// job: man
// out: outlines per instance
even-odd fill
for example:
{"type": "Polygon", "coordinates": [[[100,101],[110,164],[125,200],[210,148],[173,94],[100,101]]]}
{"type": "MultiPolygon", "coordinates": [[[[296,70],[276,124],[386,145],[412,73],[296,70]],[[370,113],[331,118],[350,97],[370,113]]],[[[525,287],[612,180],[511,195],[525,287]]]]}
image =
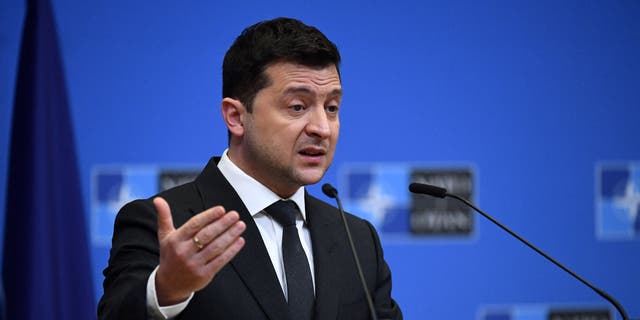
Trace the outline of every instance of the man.
{"type": "MultiPolygon", "coordinates": [[[[97,309],[100,319],[309,319],[369,319],[370,315],[338,210],[306,193],[304,186],[320,181],[332,161],[339,130],[339,113],[342,91],[339,70],[340,56],[336,46],[319,31],[294,19],[279,18],[258,23],[244,30],[224,57],[222,115],[228,129],[229,147],[220,158],[213,158],[195,181],[161,193],[152,199],[135,201],[122,208],[116,219],[109,266],[104,270],[104,294],[97,309]]],[[[391,297],[391,274],[384,259],[377,234],[369,223],[352,215],[347,216],[377,315],[382,319],[402,319],[401,311],[391,297]]]]}

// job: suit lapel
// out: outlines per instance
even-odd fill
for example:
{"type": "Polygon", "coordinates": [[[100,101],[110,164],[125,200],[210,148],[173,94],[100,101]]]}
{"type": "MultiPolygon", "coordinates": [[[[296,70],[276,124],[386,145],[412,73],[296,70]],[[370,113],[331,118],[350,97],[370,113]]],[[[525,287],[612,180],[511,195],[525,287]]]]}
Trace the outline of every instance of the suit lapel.
{"type": "Polygon", "coordinates": [[[255,298],[269,319],[276,320],[287,319],[287,304],[276,274],[272,267],[267,267],[272,265],[265,246],[258,229],[253,219],[235,191],[217,168],[218,158],[212,158],[196,180],[196,184],[203,200],[204,208],[221,205],[227,210],[234,210],[238,212],[241,220],[245,222],[247,227],[243,235],[245,246],[230,263],[231,267],[236,271],[255,298]]]}
{"type": "Polygon", "coordinates": [[[312,241],[314,258],[316,291],[315,320],[336,319],[338,311],[339,292],[340,278],[338,271],[341,268],[336,268],[336,263],[343,263],[336,258],[334,254],[338,251],[340,235],[339,231],[340,223],[339,216],[327,210],[337,210],[312,197],[307,194],[305,202],[308,219],[308,224],[312,241]]]}

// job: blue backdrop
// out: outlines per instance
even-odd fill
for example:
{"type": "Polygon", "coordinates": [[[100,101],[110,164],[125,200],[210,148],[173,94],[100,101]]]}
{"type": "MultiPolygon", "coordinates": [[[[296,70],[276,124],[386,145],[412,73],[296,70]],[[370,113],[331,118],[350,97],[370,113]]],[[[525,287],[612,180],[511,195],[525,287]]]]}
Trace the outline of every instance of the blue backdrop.
{"type": "MultiPolygon", "coordinates": [[[[259,20],[281,16],[294,16],[322,30],[337,44],[343,56],[342,77],[345,96],[341,114],[342,130],[334,164],[324,181],[337,184],[341,168],[354,163],[466,164],[474,168],[474,198],[480,206],[619,299],[632,317],[640,317],[640,236],[632,231],[621,237],[604,237],[598,233],[601,168],[611,163],[624,168],[636,168],[640,155],[640,2],[636,1],[246,1],[89,1],[53,0],[65,69],[85,203],[89,218],[91,169],[101,165],[202,164],[226,147],[226,131],[220,118],[221,63],[224,52],[243,28],[259,20]]],[[[386,256],[394,275],[394,294],[409,319],[476,319],[488,308],[523,310],[537,306],[608,306],[601,298],[479,217],[472,238],[382,237],[386,256]]],[[[4,218],[10,122],[20,36],[25,7],[23,1],[7,0],[0,3],[0,209],[4,218]]],[[[109,248],[92,248],[95,281],[100,284],[99,272],[105,265],[109,248]]],[[[640,185],[628,197],[637,206],[640,185]]],[[[628,179],[640,182],[640,175],[632,173],[628,179]]],[[[320,196],[318,186],[310,190],[320,196]]]]}

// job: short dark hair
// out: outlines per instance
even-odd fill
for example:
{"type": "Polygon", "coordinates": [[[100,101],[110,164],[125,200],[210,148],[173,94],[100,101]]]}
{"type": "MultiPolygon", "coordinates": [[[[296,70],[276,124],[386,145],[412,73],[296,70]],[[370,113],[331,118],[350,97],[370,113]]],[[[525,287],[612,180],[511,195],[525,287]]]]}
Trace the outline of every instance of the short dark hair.
{"type": "Polygon", "coordinates": [[[269,85],[270,79],[263,73],[268,66],[277,62],[291,62],[310,67],[324,68],[334,64],[339,75],[340,54],[335,44],[316,28],[305,24],[296,19],[282,18],[259,22],[245,29],[236,39],[225,55],[223,65],[223,98],[228,97],[237,99],[244,104],[248,112],[252,111],[253,100],[258,92],[269,85]]]}

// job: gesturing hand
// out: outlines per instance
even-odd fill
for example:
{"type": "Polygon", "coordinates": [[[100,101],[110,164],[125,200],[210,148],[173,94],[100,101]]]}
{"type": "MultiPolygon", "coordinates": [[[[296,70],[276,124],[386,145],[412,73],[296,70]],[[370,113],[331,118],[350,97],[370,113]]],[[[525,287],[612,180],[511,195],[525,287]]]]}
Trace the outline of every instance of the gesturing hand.
{"type": "Polygon", "coordinates": [[[174,227],[169,205],[163,198],[157,197],[152,200],[158,212],[158,235],[160,251],[159,264],[155,281],[158,303],[162,306],[177,304],[187,299],[191,293],[204,288],[213,278],[241,249],[244,245],[244,239],[240,236],[246,228],[245,223],[239,220],[238,212],[230,211],[225,214],[225,209],[221,206],[212,207],[194,216],[176,230],[174,227]]]}

